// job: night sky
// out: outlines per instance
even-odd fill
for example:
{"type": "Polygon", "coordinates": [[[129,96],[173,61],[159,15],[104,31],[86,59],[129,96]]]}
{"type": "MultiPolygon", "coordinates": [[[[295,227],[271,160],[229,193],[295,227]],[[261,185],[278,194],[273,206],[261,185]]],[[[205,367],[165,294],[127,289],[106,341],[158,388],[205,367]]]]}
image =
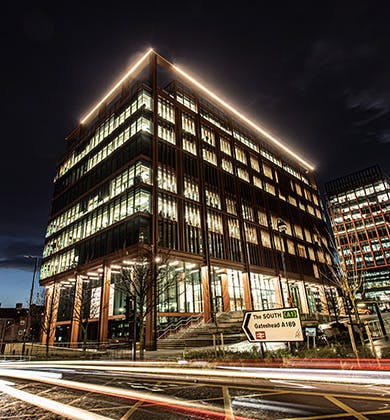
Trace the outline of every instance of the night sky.
{"type": "Polygon", "coordinates": [[[386,3],[359,1],[320,2],[219,2],[197,0],[174,2],[133,1],[83,2],[64,2],[14,1],[15,5],[2,6],[1,21],[1,66],[2,100],[1,121],[0,288],[0,301],[3,307],[27,301],[32,277],[33,261],[23,258],[24,254],[39,255],[42,251],[56,165],[65,148],[64,138],[76,125],[81,117],[128,67],[135,55],[151,46],[162,55],[186,69],[253,119],[268,127],[317,168],[317,178],[320,185],[330,179],[379,163],[385,171],[390,172],[390,28],[386,3]]]}

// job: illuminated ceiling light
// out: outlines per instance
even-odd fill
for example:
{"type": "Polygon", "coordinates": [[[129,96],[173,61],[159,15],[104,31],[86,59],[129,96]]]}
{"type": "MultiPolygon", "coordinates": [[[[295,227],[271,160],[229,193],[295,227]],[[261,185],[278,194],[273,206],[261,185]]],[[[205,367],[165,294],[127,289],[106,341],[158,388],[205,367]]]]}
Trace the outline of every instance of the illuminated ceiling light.
{"type": "Polygon", "coordinates": [[[117,265],[111,265],[111,269],[121,269],[121,266],[117,265]]]}
{"type": "Polygon", "coordinates": [[[141,65],[147,58],[153,50],[151,47],[127,72],[103,97],[81,120],[81,124],[85,124],[88,120],[98,109],[122,84],[130,75],[134,73],[136,69],[140,67],[141,65]]]}
{"type": "Polygon", "coordinates": [[[169,266],[175,266],[179,264],[179,261],[175,260],[177,261],[174,261],[170,263],[169,262],[169,266]]]}
{"type": "MultiPolygon", "coordinates": [[[[238,117],[247,124],[261,134],[271,141],[277,146],[281,149],[289,154],[310,170],[314,170],[314,167],[282,143],[276,138],[271,134],[250,120],[233,107],[223,100],[200,83],[192,77],[179,67],[173,64],[168,62],[174,70],[197,87],[204,92],[218,103],[238,117]]],[[[166,61],[166,60],[162,57],[166,61]]]]}
{"type": "Polygon", "coordinates": [[[119,274],[122,272],[118,270],[111,270],[111,273],[114,274],[119,274]]]}
{"type": "Polygon", "coordinates": [[[68,281],[70,282],[74,282],[77,280],[74,278],[68,278],[68,281]]]}
{"type": "Polygon", "coordinates": [[[98,273],[96,272],[87,272],[87,275],[90,276],[98,276],[98,273]]]}
{"type": "Polygon", "coordinates": [[[125,260],[124,259],[123,264],[128,265],[133,265],[136,263],[133,261],[125,260]]]}
{"type": "Polygon", "coordinates": [[[189,263],[191,264],[187,264],[185,265],[186,269],[191,269],[195,267],[197,265],[193,263],[189,263]]]}
{"type": "Polygon", "coordinates": [[[103,268],[98,268],[98,270],[97,271],[101,273],[102,272],[104,271],[103,268]]]}

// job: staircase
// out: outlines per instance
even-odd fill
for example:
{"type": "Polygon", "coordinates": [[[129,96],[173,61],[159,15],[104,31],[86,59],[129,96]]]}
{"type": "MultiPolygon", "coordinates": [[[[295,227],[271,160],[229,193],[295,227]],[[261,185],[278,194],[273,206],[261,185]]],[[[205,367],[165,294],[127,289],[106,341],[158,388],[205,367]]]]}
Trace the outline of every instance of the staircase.
{"type": "Polygon", "coordinates": [[[223,333],[224,341],[225,344],[233,344],[245,340],[245,336],[241,328],[243,317],[243,311],[238,311],[236,312],[223,313],[217,314],[215,323],[205,323],[203,320],[195,324],[191,324],[187,327],[183,328],[176,332],[172,332],[158,340],[158,349],[175,349],[179,350],[187,348],[213,346],[213,335],[223,333]]]}

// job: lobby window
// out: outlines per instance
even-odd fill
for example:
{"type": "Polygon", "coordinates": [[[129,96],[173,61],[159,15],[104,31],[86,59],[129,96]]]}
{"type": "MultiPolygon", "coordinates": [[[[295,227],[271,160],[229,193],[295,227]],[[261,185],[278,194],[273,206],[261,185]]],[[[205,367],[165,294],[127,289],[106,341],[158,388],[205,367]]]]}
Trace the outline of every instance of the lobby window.
{"type": "Polygon", "coordinates": [[[196,138],[189,135],[185,135],[187,136],[183,136],[182,143],[183,141],[183,150],[184,150],[196,156],[197,155],[196,142],[196,138]]]}
{"type": "Polygon", "coordinates": [[[242,179],[250,183],[249,174],[245,169],[238,167],[237,168],[237,176],[242,179]]]}
{"type": "Polygon", "coordinates": [[[215,146],[215,136],[214,131],[207,127],[202,125],[201,128],[201,137],[203,141],[211,145],[211,146],[215,146]]]}
{"type": "Polygon", "coordinates": [[[158,197],[158,214],[160,217],[175,220],[177,219],[177,206],[176,199],[168,195],[164,194],[159,194],[158,197]]]}
{"type": "Polygon", "coordinates": [[[200,217],[200,211],[199,206],[188,203],[185,203],[185,220],[186,224],[199,228],[200,228],[201,224],[200,217]]]}
{"type": "Polygon", "coordinates": [[[232,174],[234,173],[233,166],[233,165],[231,161],[226,159],[222,159],[221,165],[223,170],[232,174]]]}
{"type": "Polygon", "coordinates": [[[169,142],[173,144],[176,144],[174,127],[168,124],[165,125],[160,122],[159,121],[158,128],[158,137],[169,142]]]}
{"type": "Polygon", "coordinates": [[[209,231],[212,232],[223,234],[223,230],[222,217],[220,214],[208,210],[207,213],[207,223],[209,231]]]}
{"type": "Polygon", "coordinates": [[[186,107],[190,109],[195,112],[197,111],[197,107],[195,101],[195,100],[184,94],[180,92],[177,92],[176,97],[177,101],[186,107]]]}
{"type": "Polygon", "coordinates": [[[182,129],[188,133],[194,135],[196,134],[195,129],[195,122],[193,118],[188,115],[184,114],[182,114],[182,129]]]}
{"type": "Polygon", "coordinates": [[[271,167],[263,163],[262,165],[263,169],[263,172],[265,176],[271,179],[273,179],[273,173],[271,167]]]}
{"type": "Polygon", "coordinates": [[[244,150],[237,146],[235,148],[235,156],[237,160],[246,165],[247,164],[247,160],[246,155],[244,151],[244,150]]]}
{"type": "Polygon", "coordinates": [[[173,123],[175,122],[175,118],[174,109],[173,105],[167,101],[161,98],[158,98],[158,115],[166,120],[171,122],[173,123]]]}
{"type": "Polygon", "coordinates": [[[228,226],[229,236],[232,238],[240,239],[240,232],[239,223],[238,219],[228,218],[228,226]]]}
{"type": "Polygon", "coordinates": [[[199,191],[197,181],[187,176],[185,176],[184,179],[184,195],[185,197],[195,201],[199,201],[199,191]]]}
{"type": "Polygon", "coordinates": [[[212,207],[214,207],[218,209],[221,209],[221,202],[220,195],[217,193],[206,188],[205,192],[206,198],[206,204],[212,207]]]}
{"type": "Polygon", "coordinates": [[[230,198],[226,198],[226,211],[231,214],[237,215],[236,201],[234,199],[230,198]]]}
{"type": "Polygon", "coordinates": [[[158,187],[165,190],[177,193],[176,179],[176,175],[175,173],[172,169],[165,167],[158,166],[158,187]]]}
{"type": "Polygon", "coordinates": [[[220,150],[224,153],[230,156],[231,156],[231,148],[230,141],[222,137],[220,137],[220,150]]]}

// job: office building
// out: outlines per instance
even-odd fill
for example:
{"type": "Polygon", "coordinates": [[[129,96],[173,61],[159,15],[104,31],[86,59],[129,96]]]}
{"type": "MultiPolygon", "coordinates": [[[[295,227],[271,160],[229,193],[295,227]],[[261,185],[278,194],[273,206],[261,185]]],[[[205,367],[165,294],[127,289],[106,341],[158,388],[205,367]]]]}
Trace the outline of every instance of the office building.
{"type": "Polygon", "coordinates": [[[124,319],[124,296],[114,287],[123,267],[135,264],[139,247],[151,247],[157,255],[160,251],[169,252],[170,262],[182,275],[175,286],[158,299],[154,309],[155,315],[146,320],[147,346],[154,348],[158,326],[201,313],[205,321],[211,320],[215,313],[223,312],[298,306],[303,315],[330,314],[340,300],[336,290],[322,275],[327,264],[332,264],[332,256],[314,239],[319,233],[327,244],[328,238],[312,166],[264,128],[251,121],[185,72],[150,49],[129,70],[123,77],[84,117],[67,139],[67,149],[55,176],[51,216],[48,225],[41,272],[41,284],[47,288],[47,307],[54,312],[50,341],[76,342],[80,336],[79,324],[72,319],[72,311],[81,304],[77,300],[69,305],[68,290],[94,285],[94,305],[85,313],[90,319],[88,339],[103,342],[123,337],[127,334],[124,319]]]}
{"type": "Polygon", "coordinates": [[[390,298],[390,178],[383,173],[379,166],[376,165],[326,183],[326,191],[328,199],[328,207],[337,247],[343,267],[352,283],[361,285],[358,297],[366,299],[371,299],[389,302],[390,298]]]}

